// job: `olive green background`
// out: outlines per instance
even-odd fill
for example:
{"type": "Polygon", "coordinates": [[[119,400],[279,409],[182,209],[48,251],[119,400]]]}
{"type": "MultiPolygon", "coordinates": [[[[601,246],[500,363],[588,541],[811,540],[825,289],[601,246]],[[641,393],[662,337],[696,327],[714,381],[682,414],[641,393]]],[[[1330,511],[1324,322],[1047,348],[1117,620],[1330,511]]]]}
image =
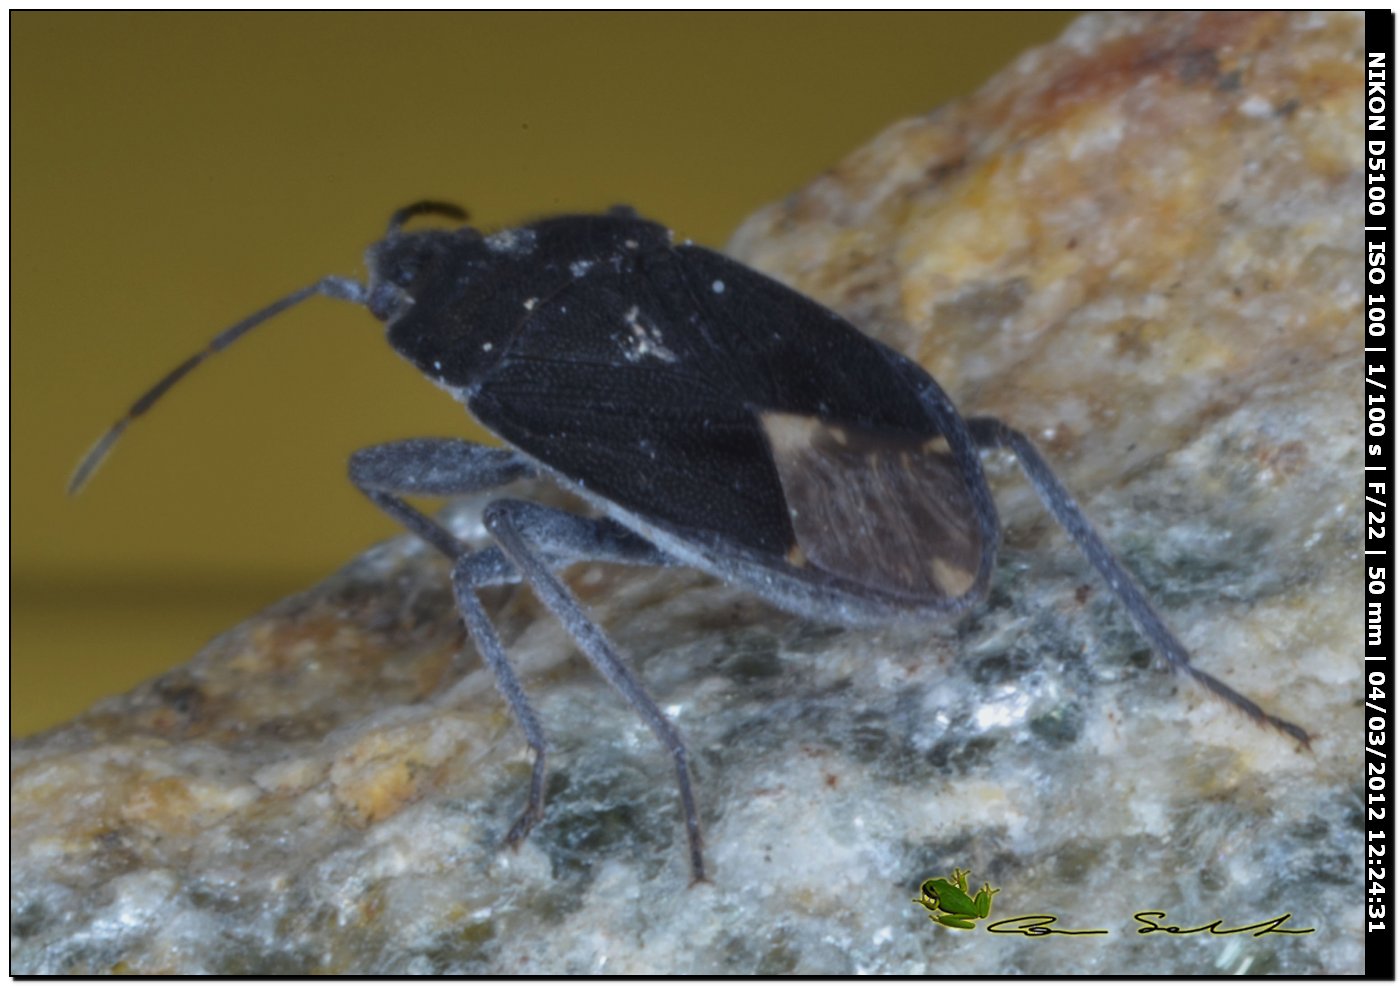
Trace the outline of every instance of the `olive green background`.
{"type": "Polygon", "coordinates": [[[11,13],[12,736],[28,734],[188,658],[209,638],[274,600],[312,583],[396,529],[345,482],[345,460],[354,448],[399,437],[476,434],[464,411],[386,348],[378,322],[354,307],[319,298],[267,325],[198,371],[132,428],[81,496],[69,499],[63,488],[80,455],[141,391],[230,322],[325,273],[363,275],[361,257],[393,208],[426,195],[464,202],[482,227],[626,201],[692,239],[718,246],[750,211],[795,189],[891,123],[971,91],[1024,48],[1054,39],[1070,14],[155,14],[11,13]]]}

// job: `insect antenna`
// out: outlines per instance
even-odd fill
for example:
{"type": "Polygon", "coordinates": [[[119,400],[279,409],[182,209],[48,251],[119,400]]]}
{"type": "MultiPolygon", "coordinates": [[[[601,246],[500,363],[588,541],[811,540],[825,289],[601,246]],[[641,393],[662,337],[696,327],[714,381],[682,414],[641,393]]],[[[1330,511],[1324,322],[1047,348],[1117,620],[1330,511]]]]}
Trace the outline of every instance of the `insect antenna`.
{"type": "Polygon", "coordinates": [[[289,294],[247,317],[215,336],[204,349],[183,361],[134,402],[124,415],[97,441],[80,462],[69,482],[67,490],[70,496],[78,493],[105,459],[130,422],[143,414],[175,384],[206,359],[228,346],[250,330],[314,295],[321,295],[364,304],[368,289],[351,278],[329,276],[289,294]]]}

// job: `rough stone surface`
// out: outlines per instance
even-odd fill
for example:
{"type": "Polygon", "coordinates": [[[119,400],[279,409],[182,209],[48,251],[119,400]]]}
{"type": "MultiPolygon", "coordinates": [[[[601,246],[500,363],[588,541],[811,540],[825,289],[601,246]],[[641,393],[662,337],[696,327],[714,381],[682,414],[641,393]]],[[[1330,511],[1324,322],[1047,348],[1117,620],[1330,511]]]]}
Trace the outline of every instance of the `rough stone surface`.
{"type": "MultiPolygon", "coordinates": [[[[524,742],[455,621],[442,563],[406,539],[376,548],[332,580],[223,635],[185,667],[100,704],[70,724],[11,746],[12,972],[176,972],[1339,973],[1361,971],[1361,716],[1356,584],[1360,535],[1351,491],[1360,466],[1361,19],[1353,14],[1089,15],[1054,45],[1027,54],[970,99],[895,126],[805,189],[754,217],[736,236],[734,252],[820,298],[923,361],[967,411],[998,414],[1032,434],[1206,669],[1317,734],[1309,754],[1160,670],[1102,586],[1004,460],[989,461],[1008,534],[988,603],[957,623],[922,630],[854,631],[812,625],[698,574],[578,567],[570,581],[680,726],[694,752],[713,883],[687,888],[683,837],[668,760],[524,590],[495,589],[486,598],[556,744],[547,819],[517,853],[500,849],[529,777],[524,742]],[[921,881],[961,867],[999,888],[992,917],[1054,913],[1063,927],[1109,929],[1093,938],[1010,937],[934,926],[912,901],[921,881]],[[1177,925],[1245,924],[1287,913],[1310,935],[1140,936],[1132,914],[1156,908],[1177,925]]],[[[448,514],[465,536],[476,537],[477,500],[448,514]]]]}

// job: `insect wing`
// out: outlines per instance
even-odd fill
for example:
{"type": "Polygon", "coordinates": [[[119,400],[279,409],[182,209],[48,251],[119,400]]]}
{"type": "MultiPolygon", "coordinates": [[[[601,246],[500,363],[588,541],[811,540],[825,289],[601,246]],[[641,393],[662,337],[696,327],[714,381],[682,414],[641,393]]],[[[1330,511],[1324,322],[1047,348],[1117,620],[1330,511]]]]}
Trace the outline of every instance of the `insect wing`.
{"type": "Polygon", "coordinates": [[[721,362],[703,337],[698,337],[668,290],[675,285],[651,272],[621,272],[596,269],[532,307],[503,355],[468,401],[474,416],[503,439],[603,498],[694,539],[739,546],[781,558],[793,544],[782,491],[761,430],[732,374],[720,372],[721,362]]]}
{"type": "Polygon", "coordinates": [[[780,479],[795,540],[788,559],[795,567],[813,567],[876,592],[922,601],[959,598],[973,588],[984,561],[982,529],[964,474],[910,377],[937,388],[925,374],[818,303],[717,253],[694,247],[682,249],[690,296],[707,316],[702,324],[725,327],[730,331],[709,333],[737,365],[748,371],[747,393],[764,395],[765,404],[754,407],[780,479]]]}
{"type": "Polygon", "coordinates": [[[777,282],[708,250],[685,247],[630,254],[622,264],[593,257],[571,284],[533,305],[508,349],[469,402],[474,414],[500,437],[612,502],[702,542],[748,548],[815,575],[823,573],[889,596],[920,600],[958,597],[974,584],[983,551],[967,485],[927,408],[896,367],[900,357],[860,333],[837,315],[777,282]]]}
{"type": "Polygon", "coordinates": [[[898,436],[806,416],[769,412],[760,416],[782,484],[798,549],[792,560],[798,565],[808,564],[876,590],[921,598],[962,596],[974,585],[981,561],[981,542],[974,509],[961,473],[942,438],[926,439],[898,436]]]}

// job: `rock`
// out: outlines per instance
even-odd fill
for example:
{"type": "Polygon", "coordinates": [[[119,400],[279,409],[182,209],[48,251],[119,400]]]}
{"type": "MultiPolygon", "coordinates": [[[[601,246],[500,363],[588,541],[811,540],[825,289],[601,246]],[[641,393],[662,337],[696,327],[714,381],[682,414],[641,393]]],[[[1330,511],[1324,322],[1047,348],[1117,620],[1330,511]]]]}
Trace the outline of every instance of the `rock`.
{"type": "MultiPolygon", "coordinates": [[[[14,973],[1002,973],[1360,973],[1360,650],[1355,646],[1359,521],[1348,481],[1360,472],[1361,17],[1352,14],[1088,15],[1054,45],[1028,53],[970,99],[895,126],[790,199],[761,211],[735,235],[734,253],[813,295],[922,361],[968,413],[994,413],[1031,434],[1206,670],[1316,734],[1308,753],[1160,669],[1097,577],[1040,509],[1011,462],[988,460],[1008,535],[988,602],[950,625],[868,632],[816,626],[698,574],[579,566],[569,580],[688,738],[697,774],[712,882],[688,888],[683,835],[669,760],[526,591],[500,588],[485,597],[555,744],[547,818],[517,852],[499,845],[522,804],[530,766],[522,737],[458,626],[442,562],[407,538],[376,548],[326,583],[223,635],[188,664],[43,735],[11,744],[11,954],[14,973]],[[923,880],[958,868],[997,888],[991,918],[1054,913],[1061,927],[1109,931],[1068,943],[936,927],[913,901],[923,880]],[[1133,913],[1157,910],[1162,924],[1241,926],[1277,917],[1309,934],[1142,936],[1133,913]]],[[[455,504],[446,515],[462,536],[480,541],[480,499],[455,504]]]]}

